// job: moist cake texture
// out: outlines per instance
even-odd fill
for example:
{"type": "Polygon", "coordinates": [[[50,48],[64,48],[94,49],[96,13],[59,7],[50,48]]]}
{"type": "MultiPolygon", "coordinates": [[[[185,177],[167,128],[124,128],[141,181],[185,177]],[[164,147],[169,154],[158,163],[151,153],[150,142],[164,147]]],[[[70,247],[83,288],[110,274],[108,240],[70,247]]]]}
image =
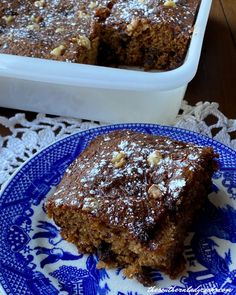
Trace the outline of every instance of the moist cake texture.
{"type": "Polygon", "coordinates": [[[99,38],[99,26],[95,21],[92,14],[84,13],[79,9],[84,4],[74,0],[66,1],[25,1],[27,0],[18,1],[14,0],[9,3],[9,1],[2,1],[0,19],[1,17],[0,50],[1,53],[14,54],[35,57],[90,64],[96,63],[96,54],[99,38]]]}
{"type": "Polygon", "coordinates": [[[99,62],[107,64],[113,63],[117,65],[140,66],[144,67],[146,70],[151,69],[156,69],[163,70],[176,68],[182,64],[184,59],[191,36],[196,13],[199,4],[199,0],[185,1],[164,1],[142,0],[117,0],[113,7],[110,16],[106,19],[102,29],[103,35],[101,42],[101,52],[99,62]]]}
{"type": "Polygon", "coordinates": [[[12,1],[2,0],[0,6],[0,53],[12,54],[88,64],[95,64],[109,66],[131,66],[142,67],[147,70],[155,69],[164,70],[176,68],[183,63],[191,36],[200,0],[111,0],[62,0],[12,1]]]}
{"type": "Polygon", "coordinates": [[[147,270],[156,268],[174,277],[184,269],[184,260],[182,255],[184,242],[189,225],[203,206],[211,187],[211,177],[216,168],[215,155],[212,148],[205,148],[173,140],[169,138],[127,131],[116,131],[97,137],[90,144],[69,167],[53,195],[47,200],[46,207],[47,213],[61,229],[61,234],[64,239],[75,244],[82,253],[97,253],[100,259],[98,267],[123,267],[125,274],[130,278],[135,277],[145,284],[150,283],[145,275],[147,270]]]}

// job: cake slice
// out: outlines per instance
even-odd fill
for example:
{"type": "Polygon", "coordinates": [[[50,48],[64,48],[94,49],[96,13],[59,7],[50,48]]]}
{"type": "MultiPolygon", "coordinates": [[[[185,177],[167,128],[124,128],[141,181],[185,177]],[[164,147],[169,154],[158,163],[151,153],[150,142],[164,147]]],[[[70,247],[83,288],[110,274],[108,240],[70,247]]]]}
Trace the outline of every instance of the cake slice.
{"type": "Polygon", "coordinates": [[[199,210],[203,206],[211,187],[211,176],[216,169],[215,154],[211,147],[199,147],[192,144],[173,140],[169,138],[139,133],[127,130],[123,131],[118,130],[98,137],[94,140],[90,144],[69,167],[54,194],[49,197],[46,204],[47,213],[61,229],[61,234],[64,239],[75,244],[82,253],[97,253],[100,259],[98,267],[123,267],[126,276],[130,278],[135,277],[144,283],[148,283],[144,275],[148,269],[158,269],[174,277],[184,269],[184,260],[182,254],[184,242],[188,227],[199,210]]]}
{"type": "Polygon", "coordinates": [[[130,66],[142,67],[146,70],[156,69],[161,70],[169,70],[178,67],[183,63],[192,34],[196,16],[200,2],[199,0],[188,0],[190,1],[180,0],[176,1],[170,0],[117,0],[111,10],[111,15],[105,19],[102,30],[102,35],[99,58],[99,63],[130,66]]]}

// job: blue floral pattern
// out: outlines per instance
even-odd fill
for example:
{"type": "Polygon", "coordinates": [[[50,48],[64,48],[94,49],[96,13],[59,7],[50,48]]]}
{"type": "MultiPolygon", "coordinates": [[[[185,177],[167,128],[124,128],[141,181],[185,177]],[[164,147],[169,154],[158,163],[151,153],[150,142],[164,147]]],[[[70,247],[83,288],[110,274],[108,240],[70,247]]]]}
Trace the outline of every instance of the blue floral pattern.
{"type": "MultiPolygon", "coordinates": [[[[228,288],[232,294],[236,294],[236,168],[236,152],[211,139],[186,130],[169,127],[147,124],[120,124],[88,130],[68,137],[55,143],[42,151],[25,164],[11,180],[0,195],[0,281],[6,294],[22,295],[29,294],[55,295],[60,294],[143,295],[147,294],[148,290],[136,281],[125,278],[120,269],[106,271],[102,269],[96,269],[97,257],[93,255],[85,255],[78,253],[76,248],[62,239],[55,224],[47,218],[43,205],[46,197],[59,182],[67,167],[95,136],[117,129],[130,129],[143,132],[162,135],[185,141],[190,141],[203,146],[213,146],[215,151],[219,153],[220,170],[214,176],[214,184],[205,210],[200,217],[198,223],[193,226],[186,241],[185,252],[187,263],[187,271],[177,280],[173,281],[157,270],[152,272],[151,277],[157,282],[159,287],[167,288],[162,290],[162,294],[170,294],[168,287],[178,288],[178,294],[195,294],[189,288],[212,288],[209,294],[221,294],[220,288],[228,288]]],[[[150,294],[157,294],[154,289],[150,294]]]]}

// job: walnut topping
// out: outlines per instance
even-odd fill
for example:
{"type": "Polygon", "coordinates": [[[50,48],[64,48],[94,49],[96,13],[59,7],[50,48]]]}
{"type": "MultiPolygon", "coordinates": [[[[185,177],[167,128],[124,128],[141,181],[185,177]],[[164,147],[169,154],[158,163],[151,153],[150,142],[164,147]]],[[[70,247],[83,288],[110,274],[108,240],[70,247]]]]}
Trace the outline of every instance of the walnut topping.
{"type": "Polygon", "coordinates": [[[147,159],[147,161],[149,165],[149,166],[154,167],[152,166],[157,166],[161,159],[162,159],[162,155],[157,151],[155,151],[150,154],[149,155],[147,159]]]}
{"type": "Polygon", "coordinates": [[[29,25],[28,24],[27,29],[32,30],[38,30],[40,28],[38,24],[34,23],[34,24],[29,25]]]}
{"type": "Polygon", "coordinates": [[[50,54],[55,56],[58,57],[62,56],[65,51],[65,49],[66,49],[64,45],[60,45],[54,49],[50,52],[50,54]]]}
{"type": "Polygon", "coordinates": [[[126,154],[122,151],[118,152],[114,152],[113,154],[113,157],[111,161],[114,164],[115,168],[120,168],[125,165],[126,161],[126,154]]]}
{"type": "Polygon", "coordinates": [[[153,184],[153,186],[152,184],[148,190],[148,193],[152,198],[157,199],[161,197],[161,192],[157,185],[155,184],[153,184]]]}
{"type": "Polygon", "coordinates": [[[131,23],[127,25],[127,31],[128,35],[132,35],[133,31],[138,27],[138,20],[136,19],[132,19],[131,23]]]}
{"type": "Polygon", "coordinates": [[[55,33],[59,33],[64,32],[64,28],[57,28],[55,31],[55,33]]]}
{"type": "Polygon", "coordinates": [[[87,6],[91,9],[93,9],[97,7],[97,3],[95,2],[90,2],[89,6],[87,6]]]}
{"type": "Polygon", "coordinates": [[[35,1],[34,4],[34,6],[40,8],[45,6],[45,0],[38,0],[40,1],[35,1]]]}
{"type": "Polygon", "coordinates": [[[14,16],[8,15],[10,16],[4,16],[1,18],[5,20],[5,21],[8,25],[12,23],[14,20],[14,16]]]}
{"type": "Polygon", "coordinates": [[[78,14],[78,18],[87,18],[88,16],[85,12],[81,11],[78,11],[77,16],[78,14]]]}
{"type": "Polygon", "coordinates": [[[79,45],[88,49],[91,49],[91,43],[89,39],[85,36],[81,36],[83,35],[80,36],[76,38],[73,38],[71,39],[73,43],[77,43],[79,45]]]}
{"type": "Polygon", "coordinates": [[[38,23],[42,21],[43,20],[42,16],[37,16],[37,17],[33,15],[31,18],[31,21],[35,23],[38,23]]]}
{"type": "Polygon", "coordinates": [[[164,4],[165,7],[176,7],[176,3],[172,0],[166,0],[164,4]]]}

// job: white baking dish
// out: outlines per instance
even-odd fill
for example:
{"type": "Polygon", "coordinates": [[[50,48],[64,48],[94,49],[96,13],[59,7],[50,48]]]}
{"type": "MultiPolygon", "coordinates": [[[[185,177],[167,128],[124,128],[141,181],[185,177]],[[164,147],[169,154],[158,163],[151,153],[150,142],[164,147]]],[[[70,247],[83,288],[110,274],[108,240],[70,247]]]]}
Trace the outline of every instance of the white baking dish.
{"type": "Polygon", "coordinates": [[[0,106],[47,113],[51,114],[69,116],[106,122],[153,122],[167,124],[171,124],[176,116],[185,93],[186,87],[195,75],[199,61],[203,39],[212,0],[202,0],[188,52],[184,64],[175,70],[163,72],[148,72],[78,64],[10,55],[0,54],[0,106]]]}

